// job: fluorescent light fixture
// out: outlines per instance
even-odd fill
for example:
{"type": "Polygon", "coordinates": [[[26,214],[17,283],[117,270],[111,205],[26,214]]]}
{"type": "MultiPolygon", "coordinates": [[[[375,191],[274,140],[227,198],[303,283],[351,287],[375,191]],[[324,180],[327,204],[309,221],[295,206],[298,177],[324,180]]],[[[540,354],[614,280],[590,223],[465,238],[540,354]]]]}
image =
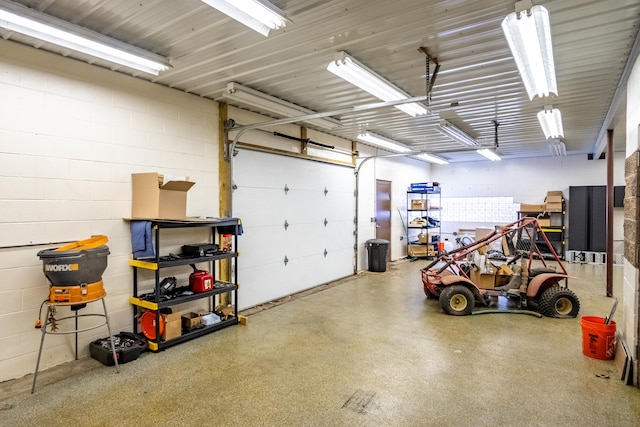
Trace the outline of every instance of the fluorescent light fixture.
{"type": "Polygon", "coordinates": [[[551,143],[550,148],[552,155],[552,156],[557,157],[566,156],[566,146],[564,142],[558,139],[557,139],[551,143]]]}
{"type": "Polygon", "coordinates": [[[549,14],[548,10],[542,6],[532,6],[530,0],[524,0],[516,3],[516,11],[508,15],[502,22],[502,28],[523,81],[530,100],[535,96],[542,97],[548,96],[552,93],[558,95],[551,38],[549,14]]]}
{"type": "Polygon", "coordinates": [[[465,145],[474,147],[478,145],[477,141],[469,135],[454,125],[450,122],[444,119],[443,118],[435,128],[435,130],[446,136],[447,136],[465,145]]]}
{"type": "Polygon", "coordinates": [[[480,149],[476,150],[477,153],[492,161],[499,161],[502,159],[495,152],[489,149],[480,149]]]}
{"type": "Polygon", "coordinates": [[[260,0],[201,0],[207,4],[266,37],[268,36],[270,31],[285,26],[287,20],[283,12],[268,2],[260,0]]]}
{"type": "Polygon", "coordinates": [[[560,110],[556,108],[545,106],[543,111],[538,112],[537,116],[546,138],[546,139],[553,138],[560,138],[564,137],[564,133],[563,129],[562,118],[560,110]]]}
{"type": "Polygon", "coordinates": [[[428,162],[433,163],[444,165],[445,164],[449,164],[449,162],[443,158],[431,154],[425,153],[421,153],[416,156],[417,157],[428,162]]]}
{"type": "MultiPolygon", "coordinates": [[[[392,101],[405,99],[411,96],[400,89],[373,71],[350,56],[346,52],[342,51],[337,53],[334,61],[331,61],[327,67],[328,70],[352,84],[367,92],[383,101],[392,101]]],[[[419,103],[408,103],[394,106],[413,117],[420,115],[428,114],[427,109],[419,103]]]]}
{"type": "MultiPolygon", "coordinates": [[[[232,105],[240,106],[244,106],[250,109],[255,109],[272,113],[283,118],[286,118],[313,114],[317,112],[300,106],[240,84],[234,82],[230,82],[218,100],[231,101],[232,105]]],[[[329,117],[323,118],[311,119],[304,122],[308,123],[324,129],[335,129],[341,126],[340,120],[329,117]]]]}
{"type": "Polygon", "coordinates": [[[172,66],[166,58],[68,22],[5,0],[0,0],[0,27],[73,50],[147,73],[156,75],[172,66]]]}
{"type": "Polygon", "coordinates": [[[362,141],[367,142],[375,146],[388,150],[401,153],[411,152],[412,150],[404,144],[398,142],[384,137],[371,132],[367,132],[357,136],[357,140],[358,139],[362,141]]]}

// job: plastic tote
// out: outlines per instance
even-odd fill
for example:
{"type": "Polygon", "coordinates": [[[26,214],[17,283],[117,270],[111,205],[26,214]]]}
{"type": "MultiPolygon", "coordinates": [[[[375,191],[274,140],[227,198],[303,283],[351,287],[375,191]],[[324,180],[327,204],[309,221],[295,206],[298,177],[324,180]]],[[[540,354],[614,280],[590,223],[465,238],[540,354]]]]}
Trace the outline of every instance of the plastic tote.
{"type": "Polygon", "coordinates": [[[582,329],[582,349],[585,356],[601,360],[610,360],[614,358],[615,350],[616,322],[612,321],[608,324],[605,324],[605,318],[594,316],[583,316],[580,321],[582,329]]]}
{"type": "Polygon", "coordinates": [[[380,239],[371,239],[366,241],[366,245],[368,252],[368,263],[369,271],[376,272],[386,272],[386,261],[389,242],[388,240],[380,239]]]}

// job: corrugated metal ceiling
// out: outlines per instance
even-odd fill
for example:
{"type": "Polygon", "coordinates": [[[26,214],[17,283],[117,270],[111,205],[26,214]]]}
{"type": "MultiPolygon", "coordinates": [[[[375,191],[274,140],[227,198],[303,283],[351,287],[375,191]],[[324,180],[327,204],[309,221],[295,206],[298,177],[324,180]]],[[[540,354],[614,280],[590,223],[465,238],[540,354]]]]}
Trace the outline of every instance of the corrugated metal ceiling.
{"type": "MultiPolygon", "coordinates": [[[[500,27],[501,20],[515,8],[513,0],[396,0],[272,0],[273,4],[285,11],[290,21],[284,29],[274,31],[266,38],[198,0],[49,0],[43,1],[21,0],[16,2],[167,57],[174,67],[156,78],[124,68],[118,70],[164,85],[212,99],[218,99],[228,82],[234,81],[317,111],[329,111],[378,101],[373,97],[343,81],[325,69],[337,51],[344,50],[413,96],[426,94],[426,56],[417,49],[425,46],[441,66],[433,91],[430,107],[434,114],[413,118],[394,108],[343,115],[343,127],[331,133],[353,140],[360,131],[370,130],[454,161],[473,161],[484,159],[433,130],[440,118],[446,118],[490,147],[494,141],[494,119],[499,122],[499,154],[504,158],[550,156],[549,142],[545,140],[535,114],[546,104],[541,100],[529,101],[500,27]]],[[[533,3],[545,5],[550,11],[559,95],[552,103],[562,111],[568,154],[592,153],[638,32],[640,21],[640,3],[636,0],[540,0],[533,3]]],[[[110,68],[110,64],[0,29],[0,36],[110,68]]],[[[616,149],[623,150],[623,127],[616,132],[616,149]]]]}

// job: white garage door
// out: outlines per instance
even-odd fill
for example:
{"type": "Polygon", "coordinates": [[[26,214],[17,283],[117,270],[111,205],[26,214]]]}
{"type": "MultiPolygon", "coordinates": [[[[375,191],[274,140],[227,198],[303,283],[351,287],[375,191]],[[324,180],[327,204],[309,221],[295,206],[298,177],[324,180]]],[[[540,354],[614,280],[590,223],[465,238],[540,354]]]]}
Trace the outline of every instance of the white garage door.
{"type": "Polygon", "coordinates": [[[354,218],[355,214],[354,177],[352,168],[241,149],[234,161],[234,182],[237,187],[233,193],[233,216],[240,218],[243,225],[244,233],[239,240],[238,280],[241,286],[239,292],[239,308],[246,308],[319,285],[337,279],[352,275],[354,270],[354,218]]]}

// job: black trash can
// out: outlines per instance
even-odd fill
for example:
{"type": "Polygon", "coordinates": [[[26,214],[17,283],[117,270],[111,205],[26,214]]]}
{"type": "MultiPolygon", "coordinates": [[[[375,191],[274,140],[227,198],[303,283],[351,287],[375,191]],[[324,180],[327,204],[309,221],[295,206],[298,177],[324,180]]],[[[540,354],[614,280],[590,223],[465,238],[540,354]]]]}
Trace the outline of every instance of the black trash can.
{"type": "Polygon", "coordinates": [[[369,271],[374,272],[386,272],[386,261],[388,249],[389,241],[382,239],[371,239],[366,241],[366,245],[368,253],[368,263],[369,271]]]}

